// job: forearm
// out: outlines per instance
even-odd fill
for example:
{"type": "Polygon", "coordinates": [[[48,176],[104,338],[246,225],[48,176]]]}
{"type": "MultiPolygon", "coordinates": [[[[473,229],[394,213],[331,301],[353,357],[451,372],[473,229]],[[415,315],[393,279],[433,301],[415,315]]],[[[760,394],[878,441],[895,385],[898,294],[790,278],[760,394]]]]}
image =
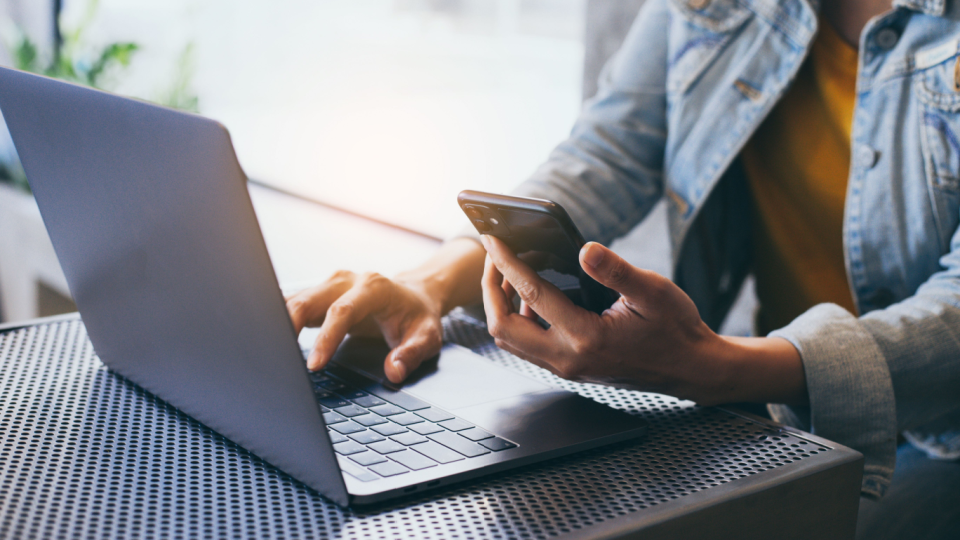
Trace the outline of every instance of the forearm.
{"type": "Polygon", "coordinates": [[[722,337],[731,346],[727,351],[728,359],[733,371],[733,380],[738,382],[730,387],[732,391],[726,402],[783,403],[793,405],[803,405],[808,403],[808,396],[802,360],[798,350],[788,341],[782,338],[752,337],[722,337]]]}
{"type": "Polygon", "coordinates": [[[695,364],[701,375],[694,376],[694,380],[705,376],[691,393],[691,398],[702,404],[711,405],[736,402],[777,403],[800,405],[809,403],[803,365],[799,351],[788,341],[781,338],[754,338],[717,336],[702,347],[701,353],[705,360],[695,364]],[[706,370],[700,371],[704,366],[711,366],[706,370]]]}
{"type": "Polygon", "coordinates": [[[399,274],[396,279],[405,282],[418,284],[426,295],[439,307],[441,314],[445,314],[455,307],[479,302],[481,298],[480,282],[482,277],[485,254],[483,247],[475,240],[468,238],[457,238],[447,242],[429,259],[417,268],[399,274]]]}

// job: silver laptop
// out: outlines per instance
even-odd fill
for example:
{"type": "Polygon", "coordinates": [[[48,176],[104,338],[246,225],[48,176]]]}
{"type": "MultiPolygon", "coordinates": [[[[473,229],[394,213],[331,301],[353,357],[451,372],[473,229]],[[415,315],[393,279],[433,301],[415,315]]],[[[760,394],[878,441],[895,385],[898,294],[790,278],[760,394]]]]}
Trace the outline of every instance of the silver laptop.
{"type": "Polygon", "coordinates": [[[285,306],[228,133],[215,121],[47,78],[0,68],[0,105],[86,329],[100,359],[114,371],[172,404],[340,505],[366,504],[642,435],[647,425],[641,419],[512,372],[456,345],[446,345],[438,357],[426,363],[400,388],[387,384],[382,367],[388,348],[378,340],[350,338],[342,345],[328,370],[309,374],[285,306]]]}

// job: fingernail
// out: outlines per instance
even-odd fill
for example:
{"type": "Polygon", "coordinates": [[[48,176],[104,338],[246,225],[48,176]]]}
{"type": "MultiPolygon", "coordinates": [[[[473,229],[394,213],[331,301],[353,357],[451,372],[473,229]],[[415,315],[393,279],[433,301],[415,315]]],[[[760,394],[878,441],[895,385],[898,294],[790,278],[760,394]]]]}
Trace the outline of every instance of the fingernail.
{"type": "Polygon", "coordinates": [[[394,360],[393,364],[395,369],[401,380],[406,378],[407,373],[406,372],[406,368],[404,364],[399,360],[394,360]]]}
{"type": "Polygon", "coordinates": [[[484,246],[486,248],[488,247],[488,243],[489,241],[487,235],[481,235],[480,238],[481,242],[484,246]]]}
{"type": "Polygon", "coordinates": [[[583,247],[583,260],[590,266],[594,268],[598,267],[603,260],[605,256],[604,250],[596,243],[590,242],[583,247]]]}

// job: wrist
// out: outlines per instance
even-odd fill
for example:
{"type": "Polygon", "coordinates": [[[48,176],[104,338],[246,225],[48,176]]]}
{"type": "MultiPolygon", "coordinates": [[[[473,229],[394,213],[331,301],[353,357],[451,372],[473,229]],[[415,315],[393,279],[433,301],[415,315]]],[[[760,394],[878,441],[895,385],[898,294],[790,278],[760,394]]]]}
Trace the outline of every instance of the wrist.
{"type": "Polygon", "coordinates": [[[738,371],[739,345],[735,342],[708,329],[709,333],[697,342],[695,348],[686,355],[691,361],[687,363],[687,387],[683,393],[673,394],[678,397],[696,402],[701,405],[708,406],[737,401],[731,398],[738,392],[741,383],[738,371]]]}
{"type": "Polygon", "coordinates": [[[479,285],[483,270],[483,263],[485,252],[481,244],[473,239],[465,238],[457,238],[447,242],[427,261],[415,269],[398,274],[394,280],[420,292],[429,304],[439,315],[443,315],[458,306],[475,301],[479,301],[480,295],[479,285]]]}
{"type": "Polygon", "coordinates": [[[798,351],[789,341],[781,338],[755,337],[735,337],[719,336],[724,343],[719,349],[720,381],[711,404],[738,402],[769,403],[782,403],[796,405],[806,404],[808,400],[802,360],[798,351]]]}

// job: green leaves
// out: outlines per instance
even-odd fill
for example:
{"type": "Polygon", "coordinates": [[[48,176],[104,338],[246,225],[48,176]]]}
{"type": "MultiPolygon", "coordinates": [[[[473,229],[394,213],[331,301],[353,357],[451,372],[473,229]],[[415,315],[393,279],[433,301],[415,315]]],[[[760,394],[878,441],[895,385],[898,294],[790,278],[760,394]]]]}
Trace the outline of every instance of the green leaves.
{"type": "Polygon", "coordinates": [[[39,60],[36,46],[24,35],[20,42],[14,47],[13,58],[15,65],[18,69],[27,71],[36,72],[38,67],[39,60]]]}
{"type": "MultiPolygon", "coordinates": [[[[88,0],[85,12],[79,23],[69,31],[61,31],[62,40],[50,56],[42,54],[36,44],[20,28],[14,28],[15,35],[5,37],[14,65],[18,69],[109,91],[115,80],[131,63],[142,46],[133,42],[113,42],[100,47],[84,42],[85,31],[94,19],[99,5],[99,0],[88,0]]],[[[162,105],[192,112],[198,112],[198,98],[192,89],[192,80],[195,67],[194,44],[188,43],[177,60],[168,87],[151,100],[162,105]]],[[[10,143],[0,145],[0,182],[8,182],[29,192],[26,176],[10,143]]]]}
{"type": "Polygon", "coordinates": [[[76,74],[82,76],[84,82],[90,86],[95,87],[99,87],[100,78],[104,73],[108,69],[115,65],[125,67],[129,66],[132,55],[140,48],[136,43],[113,43],[104,48],[97,59],[87,71],[76,74]]]}
{"type": "Polygon", "coordinates": [[[84,50],[80,43],[82,32],[72,32],[64,39],[54,57],[44,66],[37,47],[30,38],[21,32],[12,48],[14,64],[17,69],[27,71],[103,89],[106,85],[105,76],[116,68],[124,68],[130,65],[134,53],[140,48],[139,44],[128,42],[110,43],[98,51],[84,50]]]}

